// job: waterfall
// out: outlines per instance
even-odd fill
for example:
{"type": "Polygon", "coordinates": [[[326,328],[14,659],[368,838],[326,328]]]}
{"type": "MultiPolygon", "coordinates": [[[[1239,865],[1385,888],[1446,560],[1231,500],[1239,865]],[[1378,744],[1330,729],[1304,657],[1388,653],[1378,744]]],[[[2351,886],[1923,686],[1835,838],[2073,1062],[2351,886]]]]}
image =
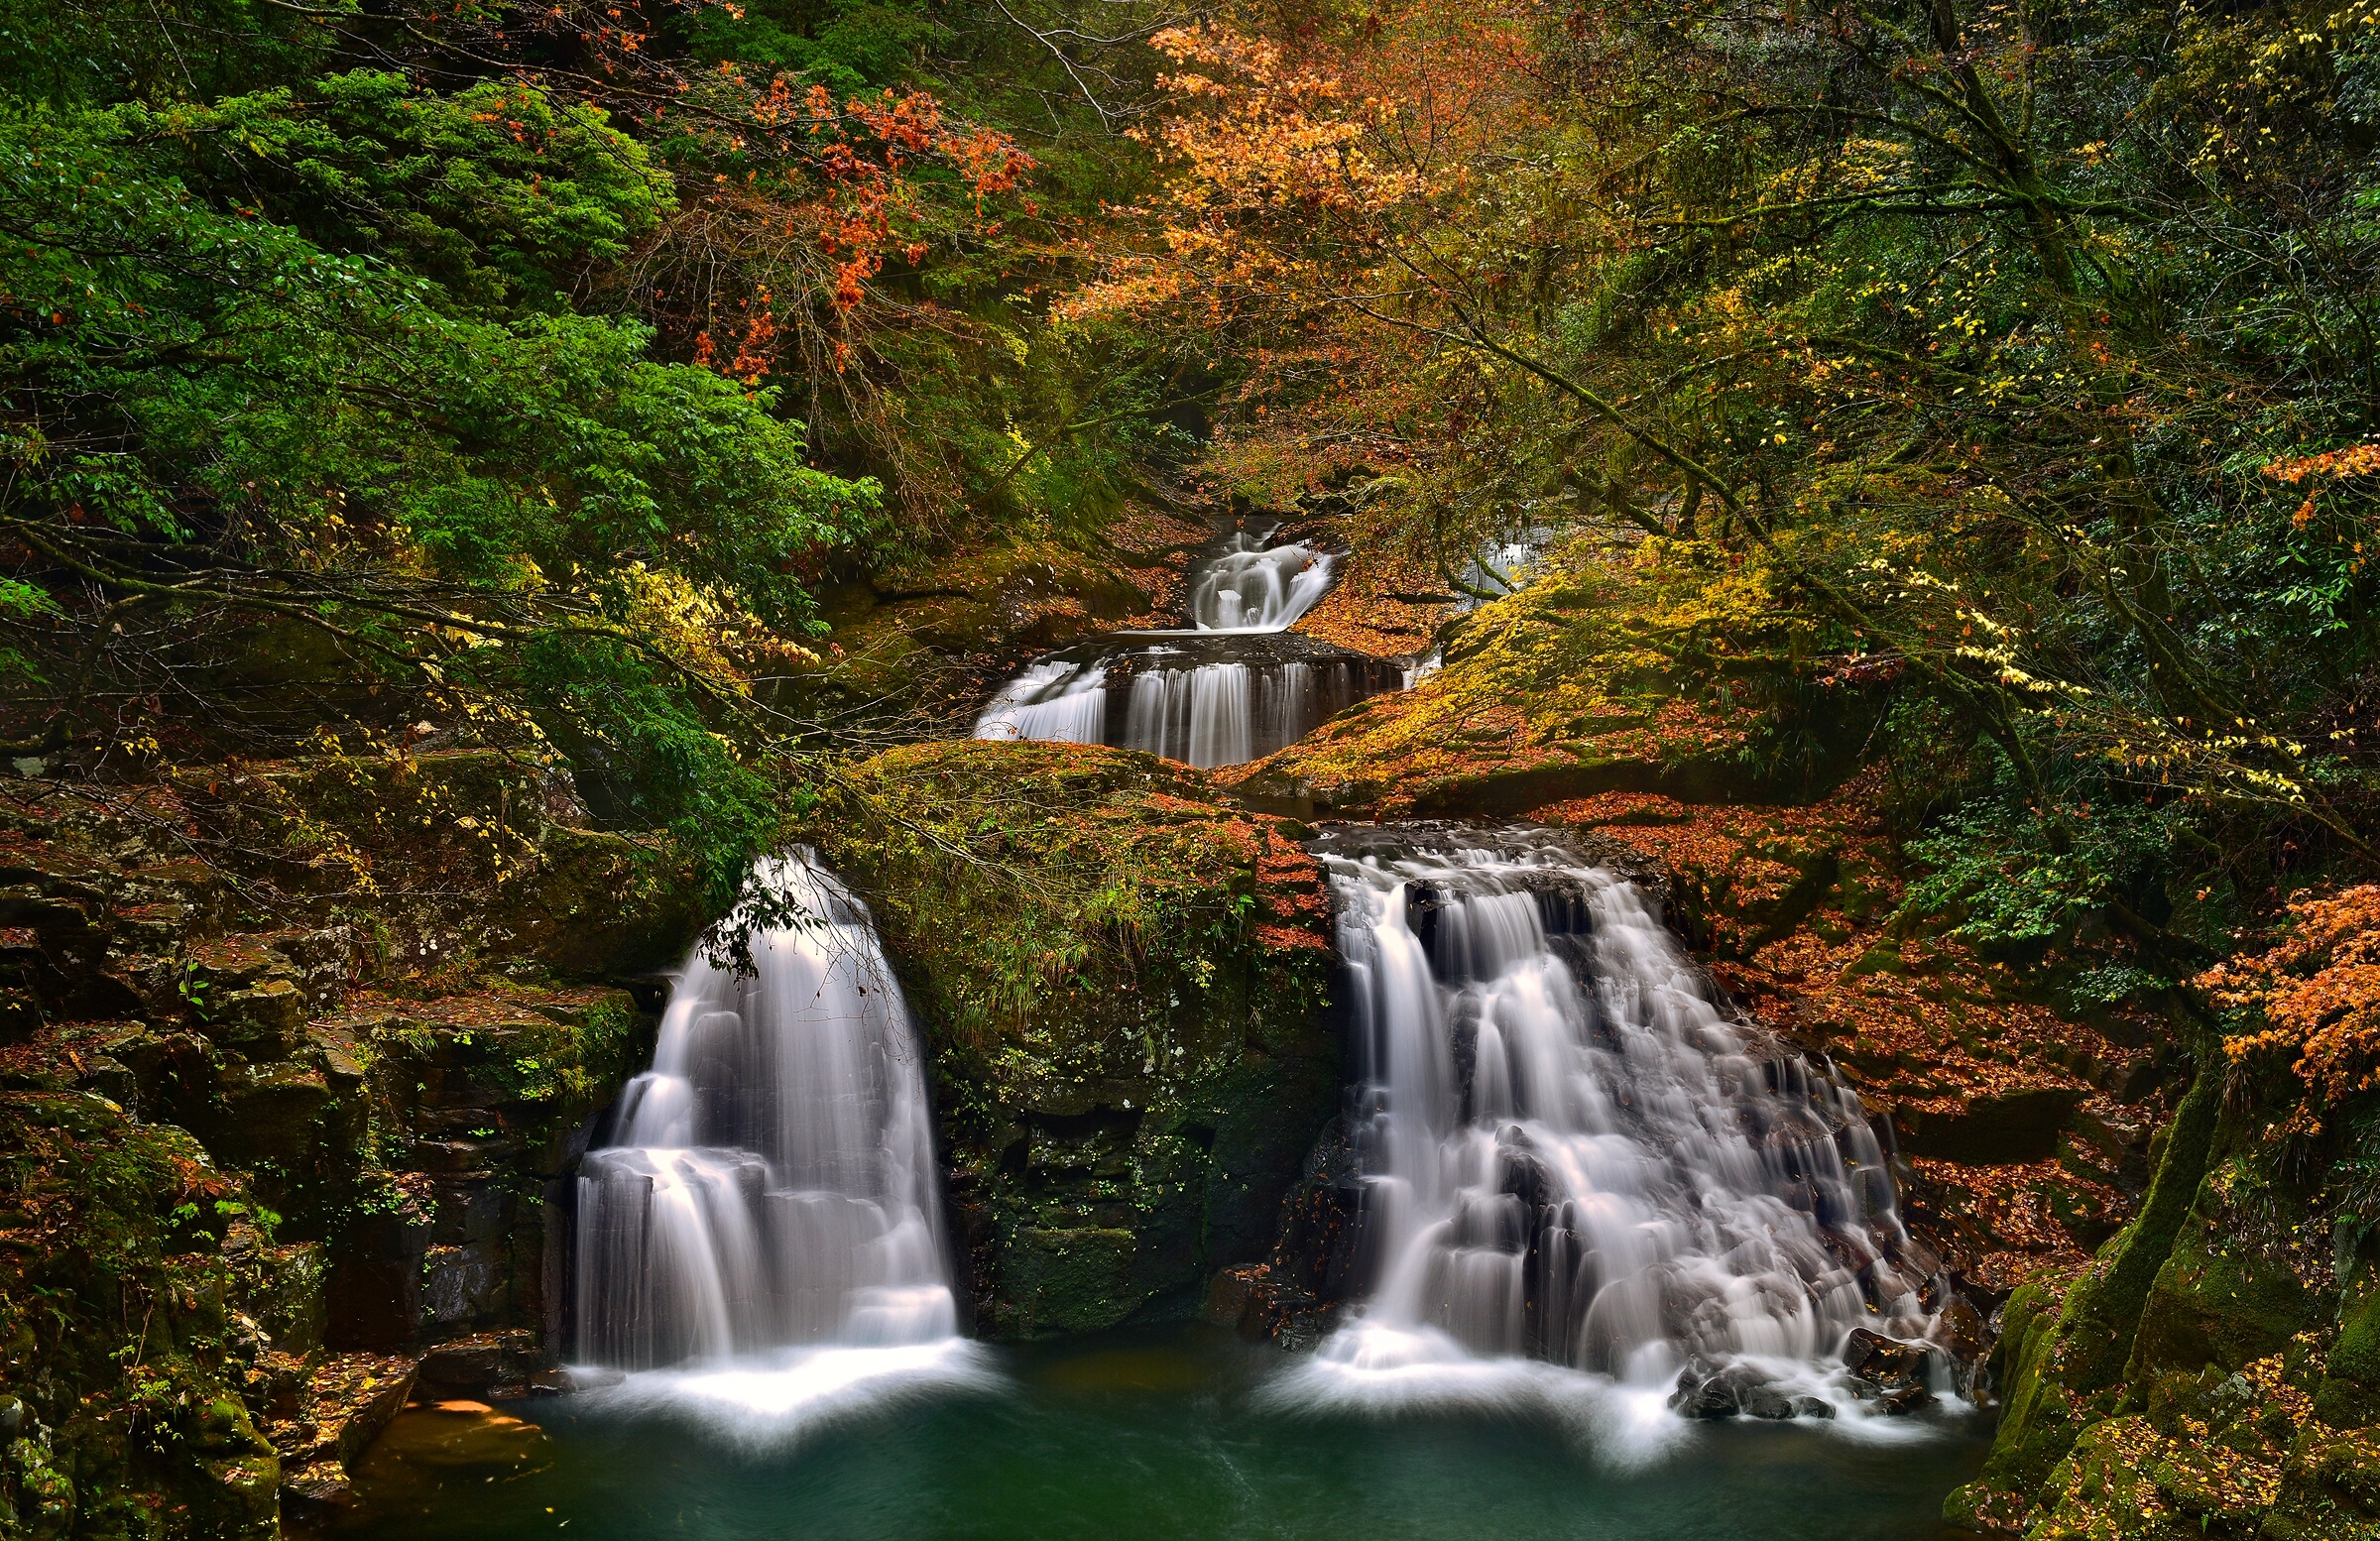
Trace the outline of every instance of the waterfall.
{"type": "Polygon", "coordinates": [[[575,1346],[579,1362],[634,1370],[682,1365],[706,1372],[673,1383],[699,1397],[787,1412],[816,1399],[822,1351],[886,1351],[878,1360],[845,1353],[825,1378],[839,1395],[866,1372],[916,1370],[952,1358],[956,1326],[917,1034],[862,904],[804,852],[765,865],[755,880],[797,905],[801,922],[753,936],[751,974],[713,966],[699,950],[688,960],[662,1019],[652,1069],[630,1082],[617,1109],[617,1143],[586,1155],[578,1182],[575,1346]],[[771,1379],[765,1370],[808,1372],[771,1379]]]}
{"type": "Polygon", "coordinates": [[[1192,581],[1191,610],[1196,627],[1203,631],[1283,631],[1312,609],[1329,587],[1335,558],[1301,542],[1266,547],[1255,537],[1238,533],[1223,553],[1209,561],[1192,581]]]}
{"type": "Polygon", "coordinates": [[[1341,710],[1401,681],[1402,667],[1291,637],[1145,634],[1137,645],[1105,645],[1088,655],[1063,655],[1036,663],[1000,691],[977,718],[975,738],[1102,743],[1153,753],[1204,769],[1257,760],[1295,742],[1341,710]]]}
{"type": "Polygon", "coordinates": [[[1104,742],[1106,717],[1105,668],[1096,663],[1051,660],[1034,664],[997,693],[978,718],[973,737],[984,739],[1095,743],[1104,742]]]}
{"type": "Polygon", "coordinates": [[[1287,633],[1329,590],[1335,558],[1306,544],[1265,545],[1266,537],[1242,532],[1191,574],[1189,606],[1194,629],[1129,633],[1037,660],[1000,689],[980,712],[973,731],[977,739],[1098,743],[1142,750],[1204,769],[1258,760],[1299,740],[1332,716],[1369,695],[1404,684],[1401,666],[1287,633]]]}
{"type": "Polygon", "coordinates": [[[1521,1359],[1567,1366],[1661,1399],[1672,1385],[1727,1369],[1737,1386],[1773,1385],[1778,1417],[1853,1406],[1840,1356],[1854,1327],[1919,1338],[1932,1328],[1928,1279],[1898,1216],[1888,1163],[1853,1095],[1829,1070],[1726,1020],[1635,886],[1585,862],[1549,831],[1428,831],[1393,852],[1362,847],[1376,831],[1323,842],[1355,1011],[1360,1078],[1350,1131],[1366,1184],[1360,1238],[1373,1293],[1319,1349],[1304,1390],[1347,1397],[1393,1383],[1410,1390],[1416,1370],[1521,1359]]]}

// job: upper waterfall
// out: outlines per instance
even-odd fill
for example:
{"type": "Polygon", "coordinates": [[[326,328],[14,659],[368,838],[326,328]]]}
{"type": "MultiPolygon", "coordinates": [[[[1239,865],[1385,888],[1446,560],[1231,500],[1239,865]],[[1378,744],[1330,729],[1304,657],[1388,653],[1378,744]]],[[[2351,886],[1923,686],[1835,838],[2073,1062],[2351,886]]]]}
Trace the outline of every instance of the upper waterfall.
{"type": "Polygon", "coordinates": [[[1374,1288],[1360,1314],[1323,1343],[1313,1373],[1347,1394],[1368,1374],[1525,1355],[1650,1390],[1728,1371],[1742,1387],[1769,1386],[1781,1417],[1850,1404],[1840,1357],[1855,1327],[1920,1338],[1932,1329],[1930,1266],[1903,1228],[1885,1155],[1852,1095],[1828,1070],[1722,1018],[1693,969],[1632,883],[1583,861],[1550,831],[1420,831],[1396,849],[1365,848],[1387,832],[1357,832],[1324,846],[1357,1019],[1361,1086],[1349,1117],[1367,1191],[1361,1234],[1374,1288]]]}
{"type": "Polygon", "coordinates": [[[1199,631],[1284,631],[1311,610],[1329,588],[1335,557],[1299,541],[1273,546],[1242,531],[1231,537],[1224,551],[1204,564],[1191,581],[1191,615],[1199,631]]]}
{"type": "Polygon", "coordinates": [[[575,1342],[580,1361],[628,1368],[725,1362],[802,1346],[911,1347],[951,1340],[957,1329],[917,1033],[862,904],[803,852],[764,866],[755,881],[791,897],[804,923],[755,934],[750,975],[712,965],[699,949],[689,958],[662,1019],[652,1070],[630,1082],[619,1104],[615,1143],[587,1154],[578,1185],[575,1342]]]}

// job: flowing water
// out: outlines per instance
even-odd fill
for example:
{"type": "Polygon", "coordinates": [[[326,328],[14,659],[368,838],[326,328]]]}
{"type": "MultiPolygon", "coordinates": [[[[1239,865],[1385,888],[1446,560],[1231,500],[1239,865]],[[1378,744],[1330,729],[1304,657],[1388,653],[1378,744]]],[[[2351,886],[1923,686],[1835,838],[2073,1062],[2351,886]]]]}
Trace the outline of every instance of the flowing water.
{"type": "Polygon", "coordinates": [[[993,696],[974,726],[977,739],[1096,743],[1140,750],[1203,768],[1245,763],[1283,749],[1358,700],[1404,683],[1402,667],[1286,633],[1329,589],[1334,558],[1302,543],[1267,545],[1265,536],[1240,532],[1192,573],[1188,591],[1193,630],[1126,633],[1039,658],[993,696]]]}
{"type": "Polygon", "coordinates": [[[1223,553],[1207,562],[1191,581],[1191,613],[1199,630],[1275,632],[1284,630],[1310,611],[1328,589],[1335,558],[1301,542],[1267,545],[1262,538],[1240,531],[1230,537],[1223,553]]]}
{"type": "Polygon", "coordinates": [[[1366,1188],[1358,1242],[1374,1284],[1359,1315],[1327,1340],[1281,1394],[1328,1403],[1468,1396],[1532,1358],[1649,1391],[1737,1364],[1743,1383],[1775,1386],[1779,1411],[1801,1395],[1806,1415],[1868,1416],[1839,1359],[1854,1327],[1914,1340],[1934,1331],[1935,1265],[1902,1228],[1886,1158],[1852,1095],[1825,1069],[1723,1019],[1688,961],[1632,884],[1586,861],[1551,831],[1409,828],[1335,830],[1323,842],[1355,1011],[1360,1078],[1351,1129],[1366,1188]]]}
{"type": "MultiPolygon", "coordinates": [[[[582,1391],[487,1411],[465,1402],[405,1412],[355,1475],[376,1541],[507,1541],[517,1537],[1047,1541],[1125,1536],[1159,1541],[1681,1540],[1738,1533],[1773,1541],[1941,1541],[1941,1499],[1980,1462],[1984,1429],[1955,1396],[1885,1417],[1850,1394],[1840,1350],[1857,1325],[1920,1338],[1934,1328],[1925,1256],[1900,1227],[1887,1163],[1852,1097],[1827,1071],[1723,1018],[1643,894],[1545,829],[1337,828],[1321,838],[1347,967],[1358,1072],[1347,1119],[1365,1195],[1348,1241],[1368,1293],[1310,1355],[1188,1325],[1002,1350],[959,1339],[917,1034],[861,903],[801,852],[760,874],[809,919],[755,935],[748,975],[690,958],[663,1019],[653,1067],[623,1092],[612,1141],[587,1155],[580,1178],[571,1342],[582,1391]],[[1669,1388],[1720,1371],[1794,1395],[1789,1413],[1707,1423],[1679,1416],[1669,1388]]],[[[1133,728],[1132,705],[1169,671],[1112,653],[1066,665],[1126,685],[1125,730],[1196,759],[1204,718],[1133,728]]]]}
{"type": "Polygon", "coordinates": [[[751,974],[713,966],[697,948],[677,983],[659,1030],[653,1069],[630,1082],[619,1103],[615,1143],[588,1152],[579,1181],[571,1358],[583,1364],[639,1371],[628,1394],[738,1408],[762,1424],[801,1420],[879,1374],[899,1379],[965,1374],[972,1350],[957,1335],[928,1106],[914,1027],[862,904],[803,853],[765,865],[755,881],[794,900],[805,922],[753,935],[751,974]]]}
{"type": "Polygon", "coordinates": [[[1402,682],[1399,665],[1347,652],[1300,638],[1265,634],[1144,634],[1068,651],[1037,662],[998,693],[976,723],[976,738],[1098,743],[1149,752],[1205,769],[1259,759],[1298,740],[1342,709],[1402,682]]]}

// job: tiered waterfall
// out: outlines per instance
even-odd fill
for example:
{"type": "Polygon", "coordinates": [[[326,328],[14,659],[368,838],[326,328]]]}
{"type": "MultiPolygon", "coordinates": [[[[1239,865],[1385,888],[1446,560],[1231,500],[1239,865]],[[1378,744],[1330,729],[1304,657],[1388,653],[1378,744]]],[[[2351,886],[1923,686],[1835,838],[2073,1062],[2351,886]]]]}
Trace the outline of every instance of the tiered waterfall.
{"type": "Polygon", "coordinates": [[[764,867],[757,881],[792,899],[804,922],[753,935],[749,975],[714,966],[697,949],[666,1007],[652,1070],[630,1082],[619,1105],[616,1142],[586,1157],[578,1187],[575,1340],[580,1362],[629,1368],[711,1363],[796,1346],[895,1347],[949,1339],[956,1329],[932,1149],[930,1117],[914,1026],[862,904],[800,853],[764,867]]]}
{"type": "Polygon", "coordinates": [[[1830,1369],[1854,1327],[1919,1338],[1929,1330],[1928,1279],[1898,1216],[1888,1163],[1855,1099],[1827,1069],[1726,1020],[1638,889],[1543,831],[1420,828],[1337,831],[1323,842],[1356,1015],[1361,1082],[1352,1111],[1354,1146],[1365,1177],[1364,1245],[1373,1280],[1368,1302],[1319,1350],[1322,1363],[1356,1372],[1524,1355],[1655,1388],[1691,1365],[1748,1364],[1792,1389],[1825,1393],[1830,1369]]]}

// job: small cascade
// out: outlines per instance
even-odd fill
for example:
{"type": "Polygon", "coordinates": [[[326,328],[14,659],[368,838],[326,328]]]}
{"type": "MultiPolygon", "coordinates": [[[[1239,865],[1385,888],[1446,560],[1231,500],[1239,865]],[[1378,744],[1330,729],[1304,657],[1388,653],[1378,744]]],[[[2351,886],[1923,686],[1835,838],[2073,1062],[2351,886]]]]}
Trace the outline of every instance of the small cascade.
{"type": "Polygon", "coordinates": [[[1405,684],[1402,666],[1287,633],[1329,590],[1335,558],[1303,543],[1268,545],[1269,534],[1234,533],[1190,577],[1189,607],[1194,629],[1125,633],[1038,659],[995,694],[976,720],[975,738],[1092,743],[1142,750],[1205,769],[1248,762],[1284,748],[1359,700],[1405,684]]]}
{"type": "Polygon", "coordinates": [[[1102,643],[1037,661],[996,695],[975,723],[975,738],[1096,743],[1145,751],[1206,769],[1259,759],[1295,742],[1346,707],[1401,683],[1402,666],[1293,636],[1140,634],[1135,644],[1102,643]]]}
{"type": "Polygon", "coordinates": [[[1315,1373],[1354,1382],[1429,1367],[1521,1358],[1586,1370],[1656,1396],[1724,1373],[1729,1390],[1768,1387],[1781,1417],[1855,1406],[1840,1358],[1857,1327],[1908,1340],[1933,1330],[1934,1265],[1901,1224],[1887,1159],[1852,1094],[1830,1070],[1723,1018],[1688,961],[1633,884],[1587,861],[1552,831],[1434,829],[1335,831],[1322,842],[1356,1012],[1362,1080],[1349,1119],[1366,1190],[1360,1242],[1370,1299],[1319,1349],[1315,1373]]]}
{"type": "Polygon", "coordinates": [[[749,976],[711,965],[698,950],[688,961],[660,1026],[653,1068],[628,1084],[618,1109],[616,1144],[588,1152],[578,1181],[575,1345],[580,1362],[626,1369],[724,1363],[801,1347],[911,1348],[954,1338],[957,1321],[941,1225],[929,1113],[915,1030],[862,904],[802,853],[765,866],[756,881],[793,899],[807,923],[754,935],[749,976]]]}
{"type": "Polygon", "coordinates": [[[1191,584],[1191,613],[1196,627],[1203,631],[1283,631],[1311,610],[1329,588],[1335,558],[1301,542],[1268,547],[1259,537],[1239,532],[1232,536],[1224,552],[1204,565],[1191,584]]]}
{"type": "Polygon", "coordinates": [[[974,738],[1103,744],[1107,734],[1106,668],[1099,662],[1081,662],[1060,657],[1036,662],[999,691],[977,719],[974,738]]]}

